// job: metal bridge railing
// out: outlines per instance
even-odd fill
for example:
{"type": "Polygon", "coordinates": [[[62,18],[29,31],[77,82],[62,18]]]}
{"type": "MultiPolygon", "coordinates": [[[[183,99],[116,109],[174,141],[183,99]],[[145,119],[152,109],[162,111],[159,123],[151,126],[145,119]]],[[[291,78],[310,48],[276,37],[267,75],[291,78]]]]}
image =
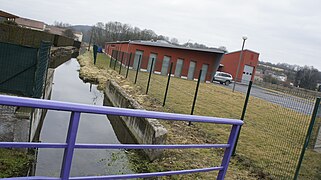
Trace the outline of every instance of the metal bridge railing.
{"type": "Polygon", "coordinates": [[[213,171],[219,171],[217,179],[222,180],[225,176],[239,129],[243,123],[241,120],[189,115],[149,111],[141,110],[110,107],[87,105],[39,99],[26,98],[0,95],[0,105],[15,106],[47,109],[61,111],[70,111],[71,113],[70,121],[66,141],[66,143],[45,143],[23,142],[0,142],[0,148],[65,148],[64,153],[61,171],[60,178],[54,177],[29,177],[9,178],[12,179],[70,179],[76,180],[93,179],[118,179],[141,178],[172,175],[194,173],[213,171]],[[87,113],[111,115],[140,117],[145,118],[154,118],[162,120],[169,120],[197,122],[221,124],[227,124],[232,125],[232,127],[227,144],[208,144],[168,145],[134,144],[76,144],[76,137],[81,113],[87,113]],[[175,149],[198,148],[224,148],[225,150],[221,165],[222,166],[198,169],[158,172],[118,175],[98,176],[70,177],[70,172],[75,148],[88,149],[175,149]]]}

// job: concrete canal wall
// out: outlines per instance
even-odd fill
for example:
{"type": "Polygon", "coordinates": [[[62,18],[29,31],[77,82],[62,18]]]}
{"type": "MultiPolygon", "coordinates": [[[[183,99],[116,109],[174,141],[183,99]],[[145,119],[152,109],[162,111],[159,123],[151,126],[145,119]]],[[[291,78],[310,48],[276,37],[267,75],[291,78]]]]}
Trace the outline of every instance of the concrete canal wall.
{"type": "MultiPolygon", "coordinates": [[[[166,141],[167,131],[159,122],[158,120],[149,118],[127,117],[122,116],[121,119],[132,135],[139,144],[165,144],[166,141]]],[[[135,109],[143,109],[141,105],[127,94],[117,83],[109,79],[107,82],[106,88],[104,92],[107,97],[113,106],[117,107],[135,109]]],[[[154,160],[162,155],[163,150],[157,149],[147,149],[143,150],[150,160],[154,160]]]]}

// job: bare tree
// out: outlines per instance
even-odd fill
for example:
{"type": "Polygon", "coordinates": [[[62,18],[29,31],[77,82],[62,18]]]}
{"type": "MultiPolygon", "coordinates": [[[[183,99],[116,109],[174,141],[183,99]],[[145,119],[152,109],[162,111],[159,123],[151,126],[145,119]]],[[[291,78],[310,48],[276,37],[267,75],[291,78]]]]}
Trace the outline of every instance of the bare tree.
{"type": "Polygon", "coordinates": [[[171,44],[175,45],[179,45],[179,42],[177,38],[171,38],[170,43],[171,41],[171,44]]]}
{"type": "Polygon", "coordinates": [[[304,67],[297,71],[295,79],[295,86],[299,86],[299,87],[312,90],[316,90],[317,86],[317,82],[319,78],[319,71],[313,67],[304,66],[304,67]]]}
{"type": "Polygon", "coordinates": [[[62,22],[55,21],[54,24],[54,26],[62,28],[66,28],[71,26],[71,24],[62,22]]]}

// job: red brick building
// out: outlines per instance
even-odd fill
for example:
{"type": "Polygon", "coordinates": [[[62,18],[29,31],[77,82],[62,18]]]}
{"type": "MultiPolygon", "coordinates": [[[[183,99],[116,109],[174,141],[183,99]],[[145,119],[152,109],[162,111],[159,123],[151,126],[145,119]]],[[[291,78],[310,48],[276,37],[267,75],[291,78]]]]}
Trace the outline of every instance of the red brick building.
{"type": "Polygon", "coordinates": [[[219,68],[218,71],[226,72],[231,74],[236,81],[244,83],[248,83],[250,80],[254,80],[255,73],[257,65],[258,65],[259,53],[249,50],[248,51],[247,49],[243,51],[243,57],[241,62],[240,63],[239,71],[238,76],[236,76],[238,64],[240,60],[240,57],[241,51],[238,51],[225,54],[222,60],[219,68]]]}
{"type": "Polygon", "coordinates": [[[153,67],[152,68],[154,72],[159,74],[166,75],[169,73],[169,68],[171,63],[173,63],[172,69],[172,73],[174,76],[189,79],[197,79],[199,75],[200,70],[202,69],[202,73],[201,78],[202,81],[211,81],[214,75],[220,64],[221,59],[224,55],[225,51],[216,48],[206,49],[190,48],[186,47],[175,46],[167,43],[156,41],[158,42],[144,41],[126,41],[122,42],[109,42],[105,44],[105,53],[112,55],[112,51],[114,50],[128,53],[132,53],[132,56],[130,64],[134,69],[138,67],[142,70],[150,71],[151,63],[154,59],[153,67]]]}

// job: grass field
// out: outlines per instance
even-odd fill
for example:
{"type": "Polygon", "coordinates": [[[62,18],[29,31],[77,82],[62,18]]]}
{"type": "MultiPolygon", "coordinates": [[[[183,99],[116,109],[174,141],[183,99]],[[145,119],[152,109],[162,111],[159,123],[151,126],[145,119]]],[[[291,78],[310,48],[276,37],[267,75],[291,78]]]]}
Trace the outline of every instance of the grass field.
{"type": "MultiPolygon", "coordinates": [[[[263,100],[251,96],[250,98],[244,124],[238,145],[237,154],[231,162],[227,176],[227,179],[292,179],[293,177],[297,162],[311,117],[263,100]]],[[[144,72],[139,72],[136,86],[133,84],[136,72],[129,69],[129,74],[127,79],[124,78],[126,71],[124,66],[120,75],[118,75],[119,69],[119,64],[116,64],[115,71],[109,67],[109,58],[105,55],[99,53],[96,67],[93,66],[91,56],[87,53],[80,57],[80,63],[84,70],[80,71],[81,76],[87,76],[92,79],[96,78],[102,89],[106,80],[109,78],[116,80],[126,91],[134,97],[147,109],[189,114],[191,109],[196,83],[195,81],[191,81],[172,77],[165,108],[161,107],[163,100],[167,79],[166,76],[152,74],[151,82],[148,95],[145,95],[148,73],[144,72]]],[[[194,114],[209,116],[239,119],[242,111],[245,95],[238,92],[233,93],[228,89],[224,87],[212,84],[201,83],[194,114]]],[[[176,122],[162,122],[169,131],[168,144],[183,143],[226,143],[228,135],[231,127],[223,125],[212,125],[199,123],[195,123],[191,126],[186,126],[186,123],[176,122]]],[[[158,170],[183,169],[206,167],[215,165],[219,165],[223,151],[218,151],[206,149],[204,150],[167,150],[163,159],[155,162],[147,164],[150,171],[158,170]]],[[[308,148],[301,171],[300,179],[320,179],[321,169],[321,154],[318,154],[308,148]]],[[[212,178],[214,173],[204,173],[187,176],[183,178],[212,178]]]]}

